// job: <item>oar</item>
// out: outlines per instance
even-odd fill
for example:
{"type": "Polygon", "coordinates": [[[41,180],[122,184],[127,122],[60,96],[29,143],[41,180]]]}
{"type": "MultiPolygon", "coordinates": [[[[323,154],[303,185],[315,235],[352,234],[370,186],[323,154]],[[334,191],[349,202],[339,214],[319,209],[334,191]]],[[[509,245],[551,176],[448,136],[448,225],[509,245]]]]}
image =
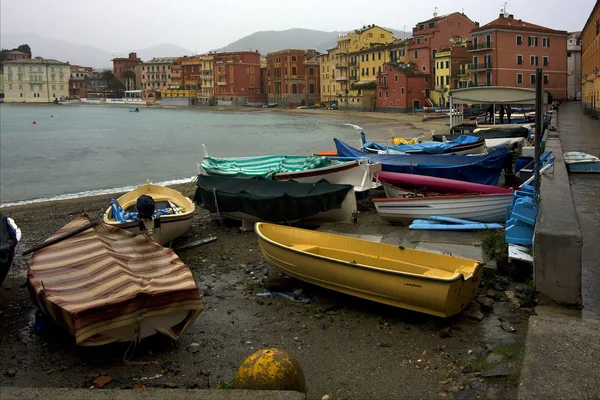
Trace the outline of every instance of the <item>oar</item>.
{"type": "Polygon", "coordinates": [[[41,243],[23,252],[22,255],[26,255],[30,253],[41,249],[59,242],[69,238],[78,234],[84,231],[94,227],[100,222],[94,221],[88,223],[85,225],[63,234],[59,236],[41,243]]]}

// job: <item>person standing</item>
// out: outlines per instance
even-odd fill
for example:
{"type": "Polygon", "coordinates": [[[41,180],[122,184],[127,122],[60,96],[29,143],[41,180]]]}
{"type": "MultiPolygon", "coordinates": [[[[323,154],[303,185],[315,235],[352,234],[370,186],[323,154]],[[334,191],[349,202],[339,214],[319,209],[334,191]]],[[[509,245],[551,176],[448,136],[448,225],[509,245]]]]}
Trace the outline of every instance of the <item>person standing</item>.
{"type": "Polygon", "coordinates": [[[500,107],[499,116],[500,120],[500,124],[504,124],[504,118],[505,112],[504,105],[501,105],[500,107]]]}
{"type": "Polygon", "coordinates": [[[493,110],[493,105],[490,105],[488,109],[486,111],[486,117],[488,117],[488,123],[492,124],[493,110]],[[489,114],[489,118],[488,116],[489,114]]]}
{"type": "Polygon", "coordinates": [[[512,111],[510,105],[507,105],[506,108],[506,113],[508,121],[508,124],[511,124],[511,117],[512,111]]]}

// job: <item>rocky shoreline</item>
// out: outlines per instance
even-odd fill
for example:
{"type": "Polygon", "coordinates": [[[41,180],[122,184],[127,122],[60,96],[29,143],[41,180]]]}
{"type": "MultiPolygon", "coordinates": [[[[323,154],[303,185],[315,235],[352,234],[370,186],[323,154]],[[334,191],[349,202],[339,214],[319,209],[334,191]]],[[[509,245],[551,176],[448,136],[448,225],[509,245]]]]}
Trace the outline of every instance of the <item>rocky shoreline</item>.
{"type": "MultiPolygon", "coordinates": [[[[228,388],[240,363],[249,355],[260,348],[277,347],[288,350],[298,358],[305,372],[309,398],[320,398],[326,394],[338,399],[391,398],[515,398],[528,318],[532,310],[522,307],[529,301],[527,287],[510,280],[492,268],[488,269],[478,297],[457,317],[442,319],[394,308],[329,291],[282,275],[267,264],[260,253],[255,233],[241,233],[236,223],[221,224],[212,220],[205,210],[198,209],[190,232],[173,243],[173,247],[210,236],[216,236],[218,240],[207,245],[176,252],[191,269],[204,300],[205,310],[178,343],[159,337],[147,338],[132,350],[122,345],[94,348],[76,348],[71,338],[37,312],[24,285],[28,257],[19,256],[0,290],[1,347],[3,356],[0,362],[0,386],[63,387],[91,387],[100,375],[105,388],[163,387],[168,388],[228,388]]],[[[43,241],[55,231],[82,213],[99,219],[107,206],[110,195],[9,207],[1,211],[16,220],[23,232],[21,251],[43,241]]],[[[390,225],[380,220],[368,198],[360,204],[359,224],[327,224],[319,229],[342,233],[380,234],[400,237],[408,243],[440,240],[448,242],[450,238],[416,237],[404,227],[390,225]]],[[[485,240],[476,235],[451,239],[486,247],[485,240]]],[[[193,196],[193,183],[173,187],[189,196],[193,196]]]]}

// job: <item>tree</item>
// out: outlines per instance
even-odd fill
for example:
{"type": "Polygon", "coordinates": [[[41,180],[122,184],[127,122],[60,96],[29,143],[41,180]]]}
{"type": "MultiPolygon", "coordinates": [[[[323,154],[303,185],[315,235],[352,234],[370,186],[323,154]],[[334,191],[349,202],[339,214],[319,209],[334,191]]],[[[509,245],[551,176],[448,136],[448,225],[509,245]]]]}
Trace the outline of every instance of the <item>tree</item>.
{"type": "Polygon", "coordinates": [[[111,85],[111,84],[116,78],[114,74],[111,70],[106,70],[102,72],[101,78],[106,81],[106,85],[107,89],[110,89],[111,85]]]}
{"type": "Polygon", "coordinates": [[[124,81],[127,88],[127,90],[131,90],[131,83],[133,80],[134,84],[134,88],[135,88],[135,84],[136,76],[135,72],[131,70],[125,70],[121,75],[121,79],[124,81]]]}
{"type": "Polygon", "coordinates": [[[32,54],[30,46],[27,44],[23,44],[19,46],[15,49],[15,50],[28,54],[30,59],[32,56],[32,54]]]}
{"type": "Polygon", "coordinates": [[[126,87],[121,80],[115,78],[111,83],[111,86],[109,87],[113,92],[117,98],[124,97],[124,93],[126,89],[126,87]]]}

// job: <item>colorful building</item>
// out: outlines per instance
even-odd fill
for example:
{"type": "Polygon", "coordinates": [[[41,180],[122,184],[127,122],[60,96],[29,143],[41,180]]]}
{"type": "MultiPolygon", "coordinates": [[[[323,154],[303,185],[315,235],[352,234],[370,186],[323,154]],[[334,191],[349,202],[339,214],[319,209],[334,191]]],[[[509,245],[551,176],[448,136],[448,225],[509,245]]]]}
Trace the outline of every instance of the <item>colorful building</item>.
{"type": "Polygon", "coordinates": [[[33,59],[21,59],[10,61],[4,61],[3,65],[5,76],[5,102],[48,103],[63,99],[69,96],[69,91],[70,67],[68,63],[63,62],[53,59],[45,59],[41,57],[36,57],[33,59]]]}
{"type": "Polygon", "coordinates": [[[77,65],[70,65],[69,97],[82,98],[87,98],[87,82],[91,76],[93,71],[91,67],[85,67],[77,65]]]}
{"type": "Polygon", "coordinates": [[[200,91],[197,95],[198,103],[201,104],[209,104],[214,97],[215,90],[214,71],[214,58],[212,54],[202,55],[200,58],[200,91]]]}
{"type": "Polygon", "coordinates": [[[130,52],[127,58],[116,58],[112,59],[113,65],[113,73],[117,78],[121,79],[123,73],[127,70],[133,70],[135,66],[143,61],[139,58],[135,52],[130,52]]]}
{"type": "Polygon", "coordinates": [[[600,1],[597,1],[580,35],[582,52],[581,59],[582,66],[581,93],[581,99],[584,105],[596,109],[600,109],[600,12],[600,1]]]}
{"type": "Polygon", "coordinates": [[[27,59],[31,59],[31,58],[30,54],[23,52],[15,50],[13,50],[6,53],[6,61],[22,60],[27,59]]]}
{"type": "Polygon", "coordinates": [[[341,64],[339,54],[339,48],[336,46],[325,53],[319,56],[320,79],[321,85],[321,102],[326,102],[330,105],[332,101],[338,101],[348,89],[348,66],[341,64]]]}
{"type": "Polygon", "coordinates": [[[212,58],[213,68],[212,73],[214,77],[214,104],[221,105],[225,105],[242,106],[250,104],[263,104],[265,101],[265,96],[261,93],[260,70],[260,54],[256,51],[240,51],[238,52],[233,52],[211,53],[212,58]]]}
{"type": "Polygon", "coordinates": [[[512,15],[503,12],[496,20],[471,30],[472,42],[468,48],[468,52],[471,59],[472,86],[501,86],[531,88],[535,88],[535,78],[536,68],[542,68],[544,76],[544,90],[550,92],[554,100],[562,100],[567,98],[567,32],[555,30],[530,23],[516,18],[512,15]]]}
{"type": "Polygon", "coordinates": [[[267,54],[267,90],[268,102],[295,105],[311,105],[316,103],[320,103],[320,76],[319,53],[312,49],[306,50],[287,49],[267,54]]]}
{"type": "Polygon", "coordinates": [[[154,58],[141,64],[141,71],[142,75],[141,82],[141,89],[144,90],[144,98],[152,99],[161,98],[161,91],[169,88],[172,82],[171,73],[172,64],[177,60],[177,57],[161,57],[159,58],[154,58]]]}
{"type": "Polygon", "coordinates": [[[425,92],[429,85],[429,75],[423,72],[414,64],[390,63],[383,64],[382,72],[377,75],[376,103],[375,108],[376,111],[385,111],[406,112],[415,109],[422,108],[425,103],[425,92]]]}
{"type": "Polygon", "coordinates": [[[582,32],[569,32],[567,40],[567,100],[581,100],[581,80],[582,76],[581,71],[581,43],[580,36],[582,32]]]}
{"type": "Polygon", "coordinates": [[[434,104],[444,107],[448,107],[448,92],[453,88],[460,88],[460,83],[459,78],[462,71],[461,64],[464,65],[468,59],[467,47],[451,47],[437,51],[434,60],[434,67],[435,75],[433,78],[434,90],[430,92],[430,98],[434,104]]]}

